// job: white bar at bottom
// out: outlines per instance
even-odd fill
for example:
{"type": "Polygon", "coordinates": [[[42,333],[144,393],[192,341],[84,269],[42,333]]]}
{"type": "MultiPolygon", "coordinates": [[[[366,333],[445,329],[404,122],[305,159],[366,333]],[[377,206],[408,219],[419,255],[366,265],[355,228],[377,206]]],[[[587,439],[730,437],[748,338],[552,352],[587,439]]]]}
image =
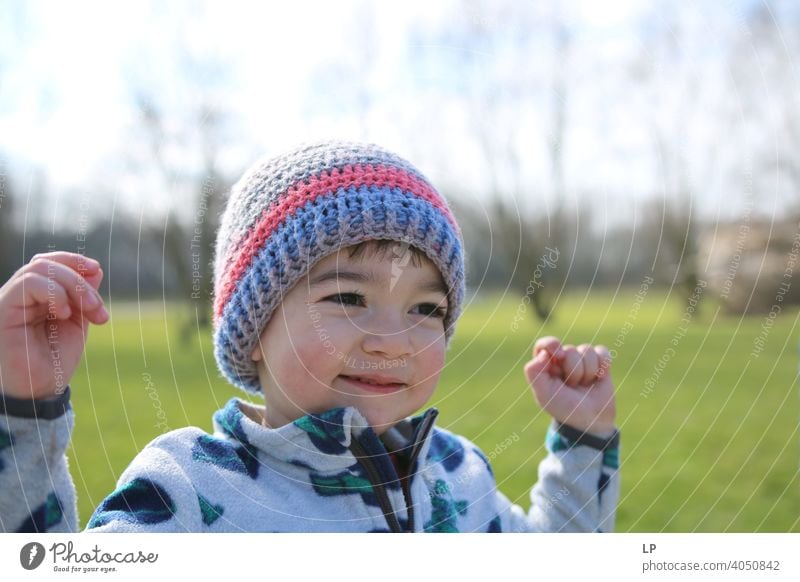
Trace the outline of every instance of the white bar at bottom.
{"type": "Polygon", "coordinates": [[[596,580],[752,580],[767,581],[800,580],[800,534],[454,534],[417,535],[331,534],[0,534],[0,568],[4,580],[32,580],[81,579],[131,581],[193,576],[203,580],[264,579],[292,576],[304,581],[312,576],[325,576],[325,581],[363,579],[386,581],[463,575],[470,580],[491,580],[497,582],[508,579],[544,580],[555,577],[572,580],[581,575],[596,580]],[[33,569],[26,569],[22,562],[41,562],[33,569]]]}

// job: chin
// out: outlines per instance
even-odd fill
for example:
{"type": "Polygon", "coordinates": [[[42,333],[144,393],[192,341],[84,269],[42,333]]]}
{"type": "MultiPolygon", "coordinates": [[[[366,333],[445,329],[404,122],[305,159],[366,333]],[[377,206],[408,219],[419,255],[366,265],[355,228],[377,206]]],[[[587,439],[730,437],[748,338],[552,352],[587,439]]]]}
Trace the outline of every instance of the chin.
{"type": "Polygon", "coordinates": [[[362,413],[368,421],[374,432],[378,435],[380,435],[387,430],[399,422],[401,418],[390,417],[384,414],[371,414],[367,412],[362,413]]]}

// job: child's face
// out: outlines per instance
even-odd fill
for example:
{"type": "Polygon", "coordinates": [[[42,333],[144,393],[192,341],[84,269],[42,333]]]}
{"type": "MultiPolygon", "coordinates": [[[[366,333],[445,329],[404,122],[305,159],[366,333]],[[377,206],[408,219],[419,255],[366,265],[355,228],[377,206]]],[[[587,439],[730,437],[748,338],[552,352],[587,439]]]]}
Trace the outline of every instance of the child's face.
{"type": "Polygon", "coordinates": [[[335,407],[356,406],[379,435],[397,422],[421,408],[433,394],[444,362],[445,348],[444,318],[447,308],[446,287],[438,270],[425,256],[421,257],[421,266],[415,266],[407,249],[398,242],[395,252],[387,252],[385,257],[368,247],[362,255],[351,259],[346,248],[324,258],[286,294],[263,331],[252,356],[258,363],[260,382],[267,402],[265,422],[274,429],[309,413],[318,413],[335,407]],[[377,382],[383,386],[368,385],[355,378],[377,382]]]}

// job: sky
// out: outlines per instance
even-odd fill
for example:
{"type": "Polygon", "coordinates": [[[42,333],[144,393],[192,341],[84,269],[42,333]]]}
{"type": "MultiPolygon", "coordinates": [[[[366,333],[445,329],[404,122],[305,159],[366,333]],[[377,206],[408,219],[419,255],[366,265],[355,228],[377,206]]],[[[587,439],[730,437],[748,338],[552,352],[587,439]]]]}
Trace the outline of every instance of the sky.
{"type": "MultiPolygon", "coordinates": [[[[495,143],[513,142],[523,155],[522,180],[548,192],[551,175],[547,144],[552,118],[554,60],[549,23],[557,16],[571,32],[572,41],[565,61],[568,113],[563,143],[567,189],[576,197],[591,189],[598,195],[632,200],[666,189],[661,173],[666,160],[654,153],[657,128],[672,145],[675,155],[684,159],[706,214],[718,213],[730,200],[730,185],[718,180],[724,159],[735,175],[755,145],[744,140],[735,148],[708,148],[727,139],[705,111],[734,96],[723,95],[732,45],[747,42],[746,16],[760,1],[720,0],[682,11],[678,20],[686,35],[671,30],[670,3],[634,1],[534,3],[534,21],[546,23],[527,31],[504,17],[504,2],[491,14],[478,2],[264,2],[68,2],[1,0],[0,5],[0,154],[5,170],[28,189],[43,175],[51,195],[66,197],[75,190],[93,193],[101,183],[133,209],[145,199],[158,211],[180,199],[180,193],[158,183],[145,132],[134,105],[137,93],[155,100],[167,115],[166,133],[184,142],[169,153],[176,167],[192,166],[191,144],[199,137],[185,129],[202,98],[224,109],[228,123],[220,140],[219,163],[233,178],[263,153],[277,152],[300,141],[333,136],[376,141],[409,157],[436,182],[480,196],[492,180],[475,128],[488,127],[495,143]],[[706,82],[697,96],[689,98],[668,57],[652,52],[673,32],[686,59],[680,66],[706,82]],[[489,106],[492,82],[513,84],[518,79],[524,98],[489,106]],[[651,82],[638,86],[631,78],[637,63],[650,70],[651,82]],[[519,45],[534,46],[533,58],[519,58],[519,45]]],[[[499,158],[500,182],[513,182],[499,158]]],[[[543,201],[526,198],[518,203],[536,206],[543,201]]]]}

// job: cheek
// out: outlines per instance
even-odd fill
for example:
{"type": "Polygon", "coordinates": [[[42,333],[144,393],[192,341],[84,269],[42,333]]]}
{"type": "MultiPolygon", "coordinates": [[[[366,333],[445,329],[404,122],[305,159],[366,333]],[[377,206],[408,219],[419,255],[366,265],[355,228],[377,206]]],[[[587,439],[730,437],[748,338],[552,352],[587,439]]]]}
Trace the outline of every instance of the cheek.
{"type": "Polygon", "coordinates": [[[327,328],[321,327],[316,328],[309,326],[301,331],[293,333],[286,340],[288,347],[288,357],[298,369],[297,373],[317,377],[324,380],[340,365],[343,358],[342,354],[347,352],[340,337],[327,328]]]}
{"type": "Polygon", "coordinates": [[[428,344],[417,355],[417,361],[424,367],[426,376],[436,377],[440,373],[444,365],[446,348],[444,338],[428,344]]]}
{"type": "Polygon", "coordinates": [[[313,354],[316,344],[310,342],[305,328],[295,325],[291,325],[292,321],[285,322],[277,318],[271,321],[268,329],[262,337],[262,341],[267,351],[267,363],[273,376],[281,383],[291,382],[308,374],[306,370],[310,362],[313,362],[313,354]]]}

